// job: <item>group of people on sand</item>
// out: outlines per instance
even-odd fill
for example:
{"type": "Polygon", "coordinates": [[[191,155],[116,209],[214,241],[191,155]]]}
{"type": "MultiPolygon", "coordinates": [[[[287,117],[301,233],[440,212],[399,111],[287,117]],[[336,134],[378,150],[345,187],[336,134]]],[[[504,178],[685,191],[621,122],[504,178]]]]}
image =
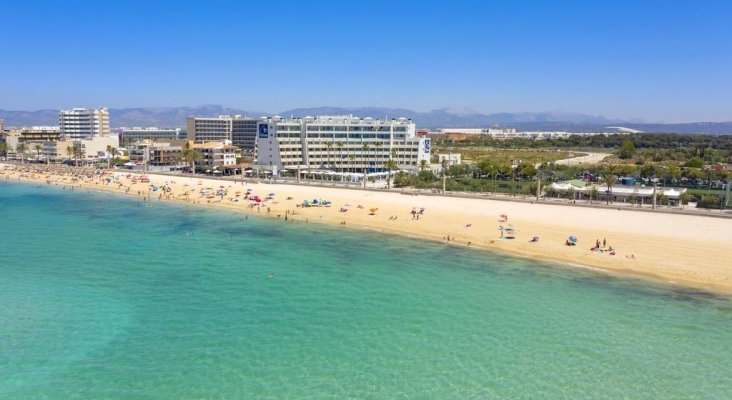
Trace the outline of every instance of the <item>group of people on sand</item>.
{"type": "Polygon", "coordinates": [[[421,215],[423,215],[425,210],[426,209],[422,207],[418,211],[416,207],[413,207],[410,213],[412,217],[413,220],[419,220],[421,215]]]}
{"type": "Polygon", "coordinates": [[[607,246],[607,240],[603,237],[602,244],[598,238],[596,241],[595,246],[590,249],[591,251],[596,252],[602,253],[607,251],[609,254],[614,256],[616,253],[615,249],[611,246],[607,246]]]}

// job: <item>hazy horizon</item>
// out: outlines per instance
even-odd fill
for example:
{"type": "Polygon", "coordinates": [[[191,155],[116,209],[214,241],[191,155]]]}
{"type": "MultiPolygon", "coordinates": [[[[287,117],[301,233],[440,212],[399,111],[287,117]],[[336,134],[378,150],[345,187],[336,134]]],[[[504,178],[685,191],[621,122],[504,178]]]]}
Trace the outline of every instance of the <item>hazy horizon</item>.
{"type": "Polygon", "coordinates": [[[294,108],[326,107],[375,107],[402,108],[423,112],[445,108],[474,110],[480,113],[576,113],[652,123],[731,122],[732,86],[732,51],[728,45],[732,31],[726,20],[732,13],[732,3],[718,2],[699,3],[650,1],[497,3],[473,2],[372,2],[365,4],[324,1],[304,4],[284,1],[266,4],[242,4],[235,2],[215,2],[208,6],[179,7],[174,3],[115,3],[38,1],[30,4],[14,3],[5,4],[4,40],[0,41],[0,54],[5,60],[0,89],[0,110],[31,110],[97,106],[113,108],[178,107],[214,104],[237,109],[275,113],[294,108]]]}

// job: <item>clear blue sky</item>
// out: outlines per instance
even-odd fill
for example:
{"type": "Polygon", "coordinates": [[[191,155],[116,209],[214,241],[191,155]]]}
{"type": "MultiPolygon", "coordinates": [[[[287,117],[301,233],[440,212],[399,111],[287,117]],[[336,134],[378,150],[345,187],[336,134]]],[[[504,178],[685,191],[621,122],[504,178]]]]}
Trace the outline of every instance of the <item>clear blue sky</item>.
{"type": "Polygon", "coordinates": [[[187,3],[182,1],[32,1],[4,0],[0,22],[0,108],[18,110],[80,106],[137,107],[218,104],[252,111],[275,112],[297,107],[330,106],[372,106],[401,107],[424,111],[442,107],[469,108],[482,112],[554,111],[575,112],[666,122],[732,120],[732,1],[474,1],[205,1],[187,3]]]}

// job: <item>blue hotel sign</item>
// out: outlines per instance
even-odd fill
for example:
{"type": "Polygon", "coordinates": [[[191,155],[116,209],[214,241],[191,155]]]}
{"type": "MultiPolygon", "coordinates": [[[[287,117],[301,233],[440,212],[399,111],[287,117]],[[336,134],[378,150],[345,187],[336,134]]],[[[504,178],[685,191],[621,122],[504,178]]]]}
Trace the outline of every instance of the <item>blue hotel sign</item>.
{"type": "Polygon", "coordinates": [[[268,124],[260,124],[259,126],[258,133],[258,137],[261,138],[267,138],[269,137],[268,128],[268,124]]]}
{"type": "Polygon", "coordinates": [[[428,138],[424,140],[424,152],[426,153],[430,153],[431,149],[431,139],[428,138]]]}

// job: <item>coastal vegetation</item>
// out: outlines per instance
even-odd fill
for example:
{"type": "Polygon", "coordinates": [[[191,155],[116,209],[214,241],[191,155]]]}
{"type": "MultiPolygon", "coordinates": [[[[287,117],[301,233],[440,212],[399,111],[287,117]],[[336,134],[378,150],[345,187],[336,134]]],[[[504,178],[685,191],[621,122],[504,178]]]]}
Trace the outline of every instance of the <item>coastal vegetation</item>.
{"type": "MultiPolygon", "coordinates": [[[[572,199],[575,194],[567,192],[556,193],[546,189],[551,183],[579,179],[606,187],[607,192],[623,177],[632,178],[639,185],[657,185],[661,187],[680,187],[688,189],[681,202],[696,201],[697,207],[720,208],[725,202],[725,189],[732,176],[732,136],[657,134],[634,133],[585,137],[575,136],[564,139],[532,140],[526,139],[496,140],[480,135],[464,140],[434,139],[436,153],[459,153],[462,157],[461,164],[447,166],[443,173],[421,164],[418,174],[412,175],[401,172],[395,175],[394,186],[439,190],[456,191],[509,194],[515,196],[534,196],[540,181],[543,194],[572,199]],[[603,152],[611,155],[596,163],[557,163],[558,160],[584,156],[589,152],[603,152]]],[[[669,199],[659,198],[660,205],[669,199]]],[[[599,199],[600,193],[593,197],[599,199]]]]}

